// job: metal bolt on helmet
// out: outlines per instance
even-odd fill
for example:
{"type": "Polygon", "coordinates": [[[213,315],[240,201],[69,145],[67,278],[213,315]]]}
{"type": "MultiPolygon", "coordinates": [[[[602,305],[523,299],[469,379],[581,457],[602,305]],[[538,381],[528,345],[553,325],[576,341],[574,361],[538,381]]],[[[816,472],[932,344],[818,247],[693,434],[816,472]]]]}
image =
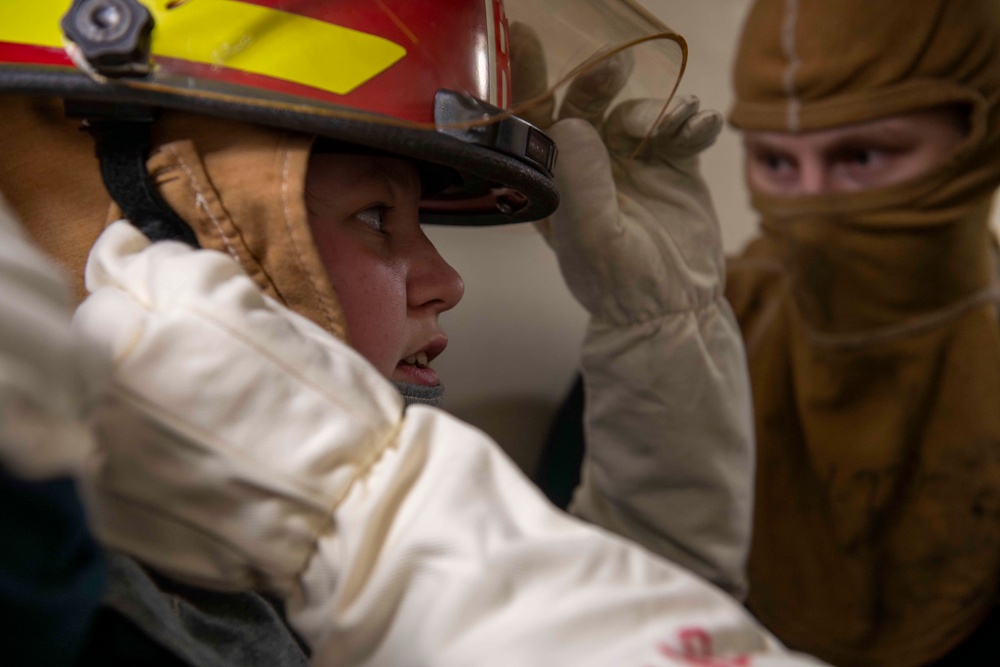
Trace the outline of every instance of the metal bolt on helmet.
{"type": "Polygon", "coordinates": [[[75,0],[60,22],[68,43],[78,49],[77,63],[84,61],[103,76],[146,75],[151,69],[150,36],[154,23],[148,9],[136,0],[75,0]]]}
{"type": "Polygon", "coordinates": [[[687,60],[684,40],[629,0],[382,0],[378,2],[315,0],[82,0],[34,0],[0,4],[0,93],[60,95],[79,112],[136,119],[159,108],[178,109],[289,129],[437,165],[455,176],[448,186],[425,197],[424,211],[427,221],[461,224],[496,224],[534,220],[552,213],[559,199],[552,179],[557,149],[543,129],[526,121],[537,107],[558,99],[577,76],[605,59],[628,50],[636,64],[628,86],[618,97],[671,97],[687,60]],[[511,81],[511,23],[525,23],[544,39],[543,85],[527,99],[514,102],[517,82],[511,81]]]}

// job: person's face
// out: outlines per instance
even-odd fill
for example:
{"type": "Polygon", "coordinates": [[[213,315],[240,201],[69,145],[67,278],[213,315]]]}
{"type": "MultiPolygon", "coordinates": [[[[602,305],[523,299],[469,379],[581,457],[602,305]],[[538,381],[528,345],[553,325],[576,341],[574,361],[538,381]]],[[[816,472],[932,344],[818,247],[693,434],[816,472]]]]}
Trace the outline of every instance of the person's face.
{"type": "Polygon", "coordinates": [[[895,184],[923,175],[944,162],[966,135],[965,124],[959,112],[953,109],[939,108],[894,116],[858,124],[798,134],[757,131],[747,131],[744,136],[747,176],[751,185],[764,194],[789,197],[856,192],[895,184]]]}
{"type": "Polygon", "coordinates": [[[414,165],[406,160],[386,157],[332,154],[314,154],[310,159],[306,180],[306,199],[312,236],[343,308],[352,345],[385,376],[393,380],[435,387],[439,381],[436,373],[427,364],[444,350],[448,340],[438,325],[439,315],[459,303],[465,289],[460,275],[444,261],[419,225],[420,178],[414,165]]]}

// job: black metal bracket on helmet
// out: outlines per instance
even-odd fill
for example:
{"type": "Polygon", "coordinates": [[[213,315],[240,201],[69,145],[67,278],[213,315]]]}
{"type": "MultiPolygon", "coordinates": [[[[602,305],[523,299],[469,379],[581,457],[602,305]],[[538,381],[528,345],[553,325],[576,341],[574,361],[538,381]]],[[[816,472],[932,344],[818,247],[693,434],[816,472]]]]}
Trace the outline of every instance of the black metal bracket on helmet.
{"type": "Polygon", "coordinates": [[[97,156],[105,186],[126,217],[152,241],[167,240],[181,240],[194,247],[199,247],[196,235],[162,198],[148,172],[146,164],[151,145],[151,125],[155,117],[154,108],[117,103],[101,103],[66,100],[66,112],[68,116],[83,119],[86,128],[95,139],[97,156]]]}
{"type": "MultiPolygon", "coordinates": [[[[155,116],[155,109],[137,104],[66,100],[67,116],[81,119],[96,142],[96,152],[105,186],[126,217],[151,240],[181,240],[197,248],[197,238],[188,225],[163,201],[147,171],[146,162],[151,146],[151,129],[155,116]]],[[[150,38],[154,22],[148,9],[136,0],[75,0],[60,22],[66,38],[76,49],[74,60],[92,76],[112,78],[146,76],[151,70],[150,38]]]]}
{"type": "Polygon", "coordinates": [[[469,143],[478,144],[510,155],[540,170],[551,177],[557,156],[556,143],[543,131],[526,121],[480,100],[448,90],[439,90],[435,95],[434,117],[439,131],[469,143]]]}
{"type": "Polygon", "coordinates": [[[148,9],[136,0],[75,0],[61,21],[61,26],[68,41],[76,46],[89,67],[97,74],[107,77],[135,76],[149,74],[151,67],[151,34],[154,22],[148,9]]]}

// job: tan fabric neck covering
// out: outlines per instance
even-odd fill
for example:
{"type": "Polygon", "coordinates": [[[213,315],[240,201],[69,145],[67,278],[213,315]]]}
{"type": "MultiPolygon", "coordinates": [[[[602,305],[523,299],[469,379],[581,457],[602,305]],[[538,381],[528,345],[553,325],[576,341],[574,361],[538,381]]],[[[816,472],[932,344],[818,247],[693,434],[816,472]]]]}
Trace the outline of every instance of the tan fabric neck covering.
{"type": "MultiPolygon", "coordinates": [[[[957,305],[997,291],[996,270],[991,249],[989,218],[992,188],[1000,181],[1000,169],[985,164],[969,175],[962,159],[953,159],[927,177],[888,188],[847,195],[794,198],[771,197],[754,192],[753,206],[764,213],[761,230],[778,248],[794,285],[793,290],[802,318],[813,334],[825,340],[861,340],[947,315],[957,305]]],[[[981,141],[978,131],[956,155],[970,154],[981,141]]]]}
{"type": "MultiPolygon", "coordinates": [[[[148,165],[165,200],[195,231],[202,247],[223,251],[234,257],[265,292],[344,339],[346,333],[343,314],[311,238],[303,197],[305,176],[311,142],[308,136],[198,115],[168,112],[155,125],[154,150],[148,165]]],[[[78,299],[84,296],[82,277],[88,251],[105,225],[121,216],[103,187],[90,136],[79,130],[79,122],[65,119],[60,101],[0,96],[0,113],[6,128],[0,136],[0,189],[21,217],[33,239],[65,266],[76,286],[78,299]]]]}

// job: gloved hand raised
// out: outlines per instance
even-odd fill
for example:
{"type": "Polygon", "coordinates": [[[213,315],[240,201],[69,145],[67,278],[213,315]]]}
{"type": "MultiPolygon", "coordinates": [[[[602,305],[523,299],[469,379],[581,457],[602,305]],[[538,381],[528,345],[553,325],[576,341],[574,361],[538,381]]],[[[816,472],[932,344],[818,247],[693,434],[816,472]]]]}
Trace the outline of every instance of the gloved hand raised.
{"type": "MultiPolygon", "coordinates": [[[[548,130],[560,149],[555,175],[562,201],[557,212],[538,225],[558,257],[564,278],[576,299],[598,320],[620,325],[650,320],[668,313],[698,308],[718,295],[722,285],[723,259],[718,225],[708,189],[698,170],[698,154],[714,143],[722,127],[722,116],[716,111],[700,110],[698,98],[690,96],[674,100],[665,114],[663,100],[628,100],[608,111],[613,99],[623,88],[632,70],[629,50],[603,60],[572,83],[553,121],[553,104],[532,104],[529,120],[548,130]]],[[[529,27],[513,25],[511,38],[516,100],[525,100],[544,94],[545,71],[541,43],[529,27]]]]}
{"type": "Polygon", "coordinates": [[[677,100],[647,138],[644,134],[662,108],[662,102],[653,100],[629,101],[613,109],[598,129],[583,119],[571,118],[560,121],[549,130],[560,147],[560,166],[556,179],[562,194],[562,205],[550,219],[548,240],[557,253],[565,280],[575,297],[596,319],[620,325],[649,321],[669,313],[697,309],[718,296],[722,284],[723,262],[719,232],[711,200],[697,167],[697,153],[713,143],[721,127],[721,116],[715,111],[700,112],[698,99],[690,97],[677,100]]]}
{"type": "Polygon", "coordinates": [[[745,558],[749,546],[753,471],[753,427],[747,367],[739,329],[722,293],[724,270],[720,235],[708,190],[698,171],[698,154],[715,141],[723,121],[716,111],[700,111],[697,98],[676,99],[666,112],[663,100],[634,99],[611,106],[631,75],[632,63],[627,49],[597,63],[571,83],[556,114],[553,104],[538,104],[546,95],[542,45],[531,29],[515,25],[511,38],[516,100],[532,100],[533,122],[547,127],[560,148],[556,174],[561,196],[560,209],[539,227],[555,251],[568,288],[591,315],[581,354],[586,396],[584,416],[586,443],[581,479],[570,508],[575,514],[634,540],[696,572],[739,597],[746,593],[745,558]]]}

